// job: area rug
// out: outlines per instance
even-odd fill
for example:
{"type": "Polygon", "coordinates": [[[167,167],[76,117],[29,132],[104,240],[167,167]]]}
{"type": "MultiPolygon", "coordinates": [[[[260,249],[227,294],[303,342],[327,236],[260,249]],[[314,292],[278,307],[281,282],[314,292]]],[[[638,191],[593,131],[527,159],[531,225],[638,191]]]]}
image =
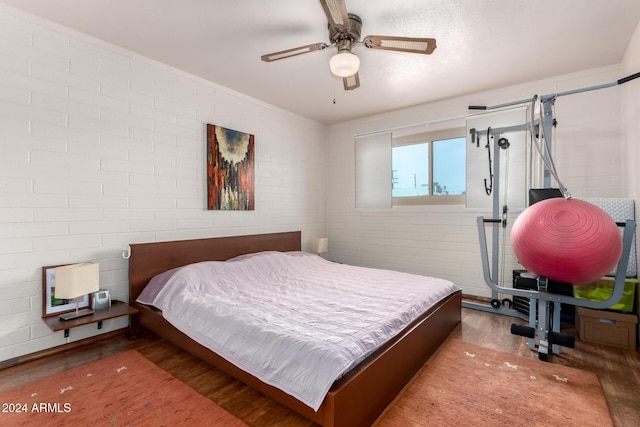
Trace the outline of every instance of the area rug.
{"type": "Polygon", "coordinates": [[[440,426],[575,426],[594,426],[601,427],[612,426],[609,410],[597,376],[593,373],[551,363],[496,351],[456,340],[450,340],[416,376],[413,381],[394,402],[378,421],[377,427],[440,426]]]}
{"type": "Polygon", "coordinates": [[[0,394],[0,425],[7,426],[173,426],[185,425],[200,426],[247,426],[242,421],[227,412],[215,403],[157,366],[136,351],[130,350],[44,379],[0,394]]]}

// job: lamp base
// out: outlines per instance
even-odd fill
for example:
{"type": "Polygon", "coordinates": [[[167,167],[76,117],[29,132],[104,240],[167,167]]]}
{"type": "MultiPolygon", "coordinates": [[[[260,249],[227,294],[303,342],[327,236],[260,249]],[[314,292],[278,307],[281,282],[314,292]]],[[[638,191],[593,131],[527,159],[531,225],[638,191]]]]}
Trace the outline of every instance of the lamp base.
{"type": "Polygon", "coordinates": [[[80,317],[93,314],[95,310],[87,309],[83,309],[81,310],[62,314],[58,317],[62,320],[71,320],[80,317]]]}

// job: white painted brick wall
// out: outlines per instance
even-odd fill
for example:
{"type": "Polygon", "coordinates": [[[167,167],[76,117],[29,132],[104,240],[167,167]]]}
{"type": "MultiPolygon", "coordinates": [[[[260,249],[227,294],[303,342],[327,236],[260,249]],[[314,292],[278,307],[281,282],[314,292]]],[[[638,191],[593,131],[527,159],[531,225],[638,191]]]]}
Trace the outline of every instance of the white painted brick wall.
{"type": "MultiPolygon", "coordinates": [[[[636,221],[639,217],[640,207],[637,201],[640,200],[640,146],[639,142],[640,128],[640,78],[621,85],[622,121],[622,138],[623,146],[622,157],[627,168],[626,179],[628,186],[626,197],[636,200],[636,221]]],[[[628,46],[622,62],[622,73],[624,77],[640,72],[640,24],[639,22],[628,46]]],[[[640,238],[640,231],[636,230],[636,241],[640,238]]],[[[640,265],[640,251],[638,251],[638,262],[640,265]]]]}
{"type": "MultiPolygon", "coordinates": [[[[490,296],[491,292],[484,282],[481,269],[476,217],[480,215],[490,218],[490,212],[469,211],[462,206],[397,207],[390,211],[368,212],[354,210],[354,135],[467,115],[469,105],[494,105],[528,98],[536,94],[543,95],[616,81],[620,77],[620,67],[613,66],[561,77],[443,101],[330,126],[328,135],[329,147],[329,202],[328,221],[330,244],[329,259],[337,261],[366,266],[394,269],[449,279],[462,287],[464,293],[476,296],[490,296]]],[[[557,98],[556,105],[559,124],[554,143],[558,171],[565,184],[575,196],[625,197],[627,192],[626,169],[622,153],[619,89],[611,88],[578,95],[557,98]]],[[[507,238],[505,270],[501,280],[507,286],[511,286],[511,270],[518,267],[509,247],[507,238]]],[[[446,122],[430,126],[429,130],[448,126],[446,122]]],[[[517,217],[515,212],[510,215],[510,224],[517,217]]],[[[456,119],[449,123],[460,125],[456,119]]]]}
{"type": "MultiPolygon", "coordinates": [[[[302,230],[304,248],[309,249],[314,236],[326,234],[326,127],[137,55],[3,6],[0,13],[0,361],[66,343],[62,333],[53,334],[41,320],[41,266],[93,260],[101,262],[101,286],[110,290],[115,298],[128,300],[128,264],[121,256],[123,245],[141,242],[295,230],[302,230]],[[213,123],[256,135],[256,210],[251,212],[206,211],[205,162],[206,157],[205,124],[213,123]]],[[[71,342],[97,334],[96,325],[71,330],[71,342]]],[[[124,319],[105,322],[103,332],[125,327],[124,319]]]]}

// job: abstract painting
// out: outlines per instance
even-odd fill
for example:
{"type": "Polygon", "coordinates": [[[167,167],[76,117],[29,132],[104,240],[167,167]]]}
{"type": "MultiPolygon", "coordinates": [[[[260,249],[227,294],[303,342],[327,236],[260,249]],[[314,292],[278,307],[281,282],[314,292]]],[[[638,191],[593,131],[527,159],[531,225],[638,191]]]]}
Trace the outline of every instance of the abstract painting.
{"type": "Polygon", "coordinates": [[[254,210],[255,200],[254,165],[254,135],[249,134],[207,123],[207,210],[254,210]]]}

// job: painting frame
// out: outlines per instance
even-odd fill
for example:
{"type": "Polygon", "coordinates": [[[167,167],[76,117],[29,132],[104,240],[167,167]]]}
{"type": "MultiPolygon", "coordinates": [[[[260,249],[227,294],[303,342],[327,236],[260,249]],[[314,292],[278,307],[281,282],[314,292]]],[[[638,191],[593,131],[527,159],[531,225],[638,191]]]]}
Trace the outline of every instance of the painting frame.
{"type": "Polygon", "coordinates": [[[213,124],[207,124],[206,129],[207,161],[207,210],[255,210],[255,135],[213,124]]]}
{"type": "MultiPolygon", "coordinates": [[[[57,299],[54,297],[55,281],[55,268],[71,264],[61,264],[59,265],[46,266],[42,267],[42,318],[47,318],[74,311],[76,310],[76,303],[65,299],[57,299]]],[[[91,307],[92,301],[92,294],[83,295],[81,302],[80,300],[77,306],[78,309],[86,309],[91,307]]]]}

